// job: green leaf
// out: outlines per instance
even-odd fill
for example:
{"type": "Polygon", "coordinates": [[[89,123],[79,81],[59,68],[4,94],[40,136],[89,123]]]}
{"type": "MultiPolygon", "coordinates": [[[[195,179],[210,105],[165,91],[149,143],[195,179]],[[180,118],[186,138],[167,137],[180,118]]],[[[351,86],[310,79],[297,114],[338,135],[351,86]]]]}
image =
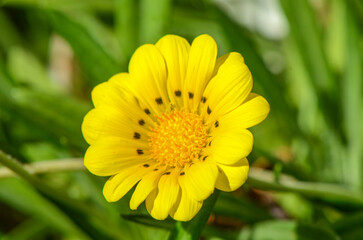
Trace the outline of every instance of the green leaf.
{"type": "Polygon", "coordinates": [[[35,239],[41,239],[45,234],[49,232],[49,222],[48,225],[43,222],[38,221],[33,218],[30,219],[23,222],[18,226],[13,229],[0,239],[7,240],[16,240],[35,239]]]}
{"type": "Polygon", "coordinates": [[[299,195],[294,193],[284,193],[278,192],[280,193],[274,193],[273,196],[274,199],[279,206],[281,206],[288,215],[296,219],[301,220],[309,221],[313,219],[314,212],[312,203],[299,195]]]}
{"type": "Polygon", "coordinates": [[[12,88],[12,93],[5,103],[4,107],[17,114],[30,123],[36,126],[41,130],[51,134],[55,137],[57,141],[60,141],[64,144],[70,145],[83,152],[86,149],[87,145],[82,136],[80,127],[84,115],[90,107],[88,105],[80,103],[76,100],[60,95],[49,94],[42,92],[28,91],[30,90],[16,88],[12,88]],[[53,108],[57,105],[57,109],[53,108]]]}
{"type": "Polygon", "coordinates": [[[92,11],[100,11],[102,12],[107,11],[109,12],[113,10],[114,2],[113,0],[104,1],[100,0],[56,0],[58,1],[46,0],[41,1],[37,0],[2,0],[0,3],[4,6],[27,7],[35,7],[59,10],[85,11],[89,10],[92,11]]]}
{"type": "Polygon", "coordinates": [[[44,222],[62,232],[65,236],[70,235],[76,236],[82,239],[89,239],[73,222],[73,221],[53,204],[37,193],[32,187],[32,186],[16,178],[12,178],[8,179],[0,179],[0,197],[2,201],[10,205],[15,209],[19,210],[44,222]]]}
{"type": "Polygon", "coordinates": [[[338,84],[332,73],[324,52],[323,45],[320,35],[319,23],[316,18],[311,5],[307,0],[290,1],[288,0],[280,0],[281,4],[284,10],[286,16],[290,24],[291,35],[298,48],[299,54],[302,57],[304,66],[308,71],[310,83],[313,88],[314,93],[317,97],[318,104],[322,112],[322,116],[331,129],[329,130],[334,131],[342,140],[343,136],[340,126],[341,121],[338,107],[339,103],[337,98],[338,94],[338,84]]]}
{"type": "Polygon", "coordinates": [[[317,90],[330,95],[336,93],[336,84],[332,77],[331,72],[326,60],[326,56],[324,55],[323,46],[320,36],[317,19],[315,17],[311,6],[307,0],[300,0],[292,2],[287,0],[282,0],[281,4],[290,23],[290,27],[291,33],[295,40],[304,59],[304,62],[309,70],[311,78],[317,90]]]}
{"type": "Polygon", "coordinates": [[[272,165],[278,164],[282,166],[282,172],[295,177],[300,180],[306,180],[304,181],[313,180],[315,177],[308,174],[303,167],[299,165],[295,162],[291,162],[287,163],[278,158],[274,155],[258,147],[254,146],[253,153],[257,155],[256,158],[261,157],[266,157],[266,158],[272,165]]]}
{"type": "Polygon", "coordinates": [[[46,11],[46,17],[53,29],[56,31],[69,42],[73,50],[79,59],[84,71],[90,76],[92,85],[94,85],[108,80],[113,75],[127,68],[120,65],[104,51],[101,47],[84,27],[63,13],[52,11],[46,11]]]}
{"type": "Polygon", "coordinates": [[[149,215],[141,214],[124,214],[120,215],[126,220],[141,224],[146,226],[150,226],[152,227],[165,229],[169,230],[173,229],[174,225],[175,225],[175,221],[169,218],[163,221],[157,220],[156,220],[149,215]]]}
{"type": "Polygon", "coordinates": [[[252,229],[243,229],[238,240],[246,240],[250,239],[259,240],[266,240],[264,239],[273,240],[309,240],[313,239],[326,240],[338,240],[339,238],[332,230],[317,226],[313,225],[300,224],[294,221],[281,221],[273,220],[259,223],[253,226],[252,229]]]}
{"type": "Polygon", "coordinates": [[[221,192],[213,210],[214,213],[219,216],[225,216],[241,220],[245,223],[253,223],[264,220],[271,219],[272,217],[267,210],[248,200],[243,198],[239,198],[229,193],[221,192]]]}
{"type": "Polygon", "coordinates": [[[0,162],[29,183],[35,187],[48,198],[59,205],[66,212],[86,231],[84,232],[89,232],[93,235],[102,236],[102,238],[106,235],[117,239],[121,236],[126,238],[128,237],[125,232],[120,230],[120,226],[111,220],[102,212],[93,206],[79,200],[71,198],[63,192],[53,188],[48,184],[42,181],[42,180],[28,172],[18,161],[12,158],[1,151],[0,152],[0,162]]]}
{"type": "Polygon", "coordinates": [[[90,35],[92,39],[99,44],[102,49],[106,52],[106,54],[117,61],[118,65],[122,66],[126,66],[126,59],[124,54],[121,54],[121,50],[116,35],[108,25],[100,20],[96,15],[86,12],[78,12],[73,12],[68,15],[71,20],[81,25],[90,35]]]}
{"type": "Polygon", "coordinates": [[[361,211],[343,217],[333,224],[333,229],[341,236],[342,240],[351,240],[360,239],[363,234],[363,227],[362,229],[363,223],[363,211],[361,211]]]}
{"type": "Polygon", "coordinates": [[[18,85],[24,85],[30,88],[45,92],[57,92],[54,82],[51,81],[46,70],[36,56],[30,52],[20,47],[12,47],[7,52],[8,56],[7,67],[9,73],[18,85]]]}
{"type": "Polygon", "coordinates": [[[19,45],[21,41],[20,39],[21,39],[18,32],[14,25],[3,11],[1,9],[0,14],[0,28],[2,32],[2,36],[0,38],[0,46],[1,50],[5,50],[12,46],[17,45],[19,45]]]}

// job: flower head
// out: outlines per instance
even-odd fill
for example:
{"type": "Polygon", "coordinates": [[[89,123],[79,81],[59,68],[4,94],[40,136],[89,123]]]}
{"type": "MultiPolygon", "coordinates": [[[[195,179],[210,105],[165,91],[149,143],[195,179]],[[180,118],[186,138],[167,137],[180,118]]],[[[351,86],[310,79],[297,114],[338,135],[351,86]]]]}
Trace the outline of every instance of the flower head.
{"type": "Polygon", "coordinates": [[[104,196],[109,202],[117,201],[136,185],[130,204],[131,209],[136,209],[145,199],[147,210],[155,219],[164,219],[169,216],[179,221],[187,221],[194,217],[201,207],[205,199],[212,194],[215,188],[225,191],[234,191],[247,180],[249,165],[246,158],[252,149],[253,137],[248,129],[265,119],[269,111],[269,105],[264,98],[251,92],[252,86],[252,76],[240,53],[233,52],[217,58],[217,47],[215,41],[207,34],[195,38],[191,46],[184,38],[169,34],[158,41],[155,45],[147,44],[138,48],[130,60],[129,73],[121,73],[114,76],[108,81],[97,86],[92,93],[92,99],[95,107],[84,118],[82,129],[85,139],[90,145],[85,155],[84,164],[93,174],[101,176],[110,176],[104,187],[104,196]]]}

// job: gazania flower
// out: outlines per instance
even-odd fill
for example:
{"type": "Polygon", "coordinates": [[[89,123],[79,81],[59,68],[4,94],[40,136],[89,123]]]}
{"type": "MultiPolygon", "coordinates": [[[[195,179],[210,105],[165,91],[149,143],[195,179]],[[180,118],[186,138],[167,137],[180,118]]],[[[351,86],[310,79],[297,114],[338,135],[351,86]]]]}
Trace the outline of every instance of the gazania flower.
{"type": "Polygon", "coordinates": [[[217,58],[217,47],[215,41],[208,35],[202,35],[196,38],[191,45],[184,38],[173,35],[167,35],[158,41],[155,45],[147,44],[138,48],[130,60],[129,73],[121,73],[114,76],[108,81],[97,86],[92,93],[92,99],[95,106],[84,118],[82,129],[85,138],[90,145],[84,159],[84,164],[93,175],[110,176],[103,189],[104,196],[110,202],[117,201],[136,185],[130,203],[131,209],[136,209],[145,200],[148,212],[156,219],[164,219],[169,216],[180,221],[187,221],[194,217],[201,207],[204,200],[212,194],[215,188],[225,191],[234,191],[247,180],[249,165],[246,158],[252,149],[253,137],[248,128],[257,124],[266,118],[270,106],[264,98],[251,92],[252,86],[252,76],[241,55],[235,51],[217,58]]]}

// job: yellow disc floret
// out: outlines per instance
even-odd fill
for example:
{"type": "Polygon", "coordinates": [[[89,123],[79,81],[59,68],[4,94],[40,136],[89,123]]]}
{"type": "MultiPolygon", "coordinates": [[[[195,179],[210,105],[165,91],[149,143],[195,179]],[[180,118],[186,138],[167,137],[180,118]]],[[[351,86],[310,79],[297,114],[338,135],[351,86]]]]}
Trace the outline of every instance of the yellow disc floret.
{"type": "Polygon", "coordinates": [[[194,159],[198,158],[202,148],[205,146],[207,139],[207,132],[201,118],[197,114],[181,111],[173,111],[168,114],[162,114],[159,118],[159,125],[152,129],[150,135],[150,144],[152,156],[155,159],[160,163],[170,166],[181,167],[190,162],[194,159]]]}

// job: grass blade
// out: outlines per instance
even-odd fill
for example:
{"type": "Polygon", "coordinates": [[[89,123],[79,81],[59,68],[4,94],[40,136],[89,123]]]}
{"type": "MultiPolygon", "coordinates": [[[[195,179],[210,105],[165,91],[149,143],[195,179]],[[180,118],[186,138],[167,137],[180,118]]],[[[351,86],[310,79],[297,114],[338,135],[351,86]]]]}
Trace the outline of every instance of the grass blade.
{"type": "Polygon", "coordinates": [[[154,43],[165,34],[166,25],[168,24],[170,16],[171,0],[161,0],[157,1],[151,0],[141,0],[140,3],[140,33],[139,31],[140,36],[141,44],[148,43],[154,43]]]}
{"type": "Polygon", "coordinates": [[[116,24],[115,22],[116,33],[121,47],[121,50],[125,58],[125,61],[128,61],[137,47],[138,33],[138,28],[135,26],[138,26],[138,20],[136,17],[136,11],[137,7],[136,1],[132,0],[116,0],[115,17],[116,24]]]}
{"type": "Polygon", "coordinates": [[[337,100],[338,92],[337,83],[332,74],[330,67],[327,62],[325,54],[323,50],[323,45],[320,37],[320,33],[318,28],[319,24],[316,19],[312,8],[307,0],[290,1],[288,0],[280,0],[281,4],[288,19],[290,24],[291,35],[295,43],[298,47],[299,53],[302,57],[304,65],[308,71],[309,75],[309,79],[315,94],[318,98],[318,104],[323,114],[324,120],[331,126],[331,130],[336,132],[339,137],[343,138],[342,130],[339,128],[341,120],[339,114],[337,114],[339,103],[337,100]]]}
{"type": "Polygon", "coordinates": [[[33,190],[31,186],[15,178],[9,179],[2,179],[0,182],[0,197],[2,200],[16,209],[38,218],[44,222],[62,232],[65,236],[72,235],[81,239],[90,239],[74,224],[72,220],[53,204],[33,190]]]}
{"type": "Polygon", "coordinates": [[[362,126],[363,118],[362,105],[363,101],[362,92],[363,67],[362,50],[360,43],[359,31],[357,26],[354,21],[350,8],[347,7],[347,11],[346,13],[347,17],[346,34],[347,38],[346,53],[345,60],[346,58],[345,72],[343,78],[342,90],[344,125],[346,133],[348,145],[347,148],[347,157],[349,161],[344,164],[349,166],[346,168],[342,167],[345,171],[345,176],[351,185],[359,189],[363,189],[363,164],[362,160],[363,152],[363,138],[361,134],[363,129],[362,126]]]}
{"type": "Polygon", "coordinates": [[[79,59],[84,71],[89,74],[92,86],[105,81],[115,74],[126,68],[127,67],[118,65],[116,61],[108,55],[106,53],[101,47],[82,26],[64,14],[56,11],[46,11],[46,17],[53,29],[56,31],[69,42],[73,50],[79,59]]]}

